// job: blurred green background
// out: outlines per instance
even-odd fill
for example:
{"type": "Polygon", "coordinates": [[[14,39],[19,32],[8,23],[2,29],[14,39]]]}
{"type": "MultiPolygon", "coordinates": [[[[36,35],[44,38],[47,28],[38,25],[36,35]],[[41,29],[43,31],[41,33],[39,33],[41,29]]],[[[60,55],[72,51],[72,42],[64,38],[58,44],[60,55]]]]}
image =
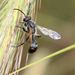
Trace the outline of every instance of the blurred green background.
{"type": "MultiPolygon", "coordinates": [[[[28,63],[29,64],[43,58],[44,57],[59,50],[64,48],[75,43],[75,37],[74,32],[75,34],[75,0],[42,0],[41,8],[38,12],[37,17],[37,24],[40,24],[38,25],[43,26],[54,30],[60,33],[62,37],[59,41],[58,39],[57,41],[50,38],[42,35],[42,37],[38,39],[37,40],[39,45],[38,49],[34,54],[30,54],[29,56],[28,63]]],[[[26,69],[20,72],[20,75],[75,75],[75,50],[74,50],[67,52],[52,58],[53,59],[49,59],[42,62],[36,65],[26,69]]],[[[26,62],[25,58],[26,54],[26,50],[29,50],[25,47],[24,53],[23,54],[21,67],[25,66],[25,62],[26,62]]],[[[1,10],[4,7],[8,0],[4,0],[5,2],[4,6],[0,7],[1,10]]],[[[2,0],[0,0],[0,5],[2,2],[2,0]]]]}
{"type": "MultiPolygon", "coordinates": [[[[39,47],[37,51],[33,54],[29,55],[29,57],[28,64],[40,59],[52,53],[57,51],[70,45],[74,43],[75,43],[75,33],[74,35],[75,31],[75,0],[42,0],[42,3],[40,11],[38,12],[37,19],[37,24],[41,25],[48,28],[52,29],[60,33],[62,37],[60,40],[56,41],[49,38],[45,36],[43,36],[39,39],[38,40],[39,47]]],[[[37,64],[37,65],[27,69],[25,69],[27,70],[20,72],[24,74],[23,75],[27,74],[25,75],[75,75],[75,50],[72,51],[68,52],[67,52],[63,54],[57,56],[51,59],[45,60],[47,61],[42,62],[39,64],[37,64]]]]}

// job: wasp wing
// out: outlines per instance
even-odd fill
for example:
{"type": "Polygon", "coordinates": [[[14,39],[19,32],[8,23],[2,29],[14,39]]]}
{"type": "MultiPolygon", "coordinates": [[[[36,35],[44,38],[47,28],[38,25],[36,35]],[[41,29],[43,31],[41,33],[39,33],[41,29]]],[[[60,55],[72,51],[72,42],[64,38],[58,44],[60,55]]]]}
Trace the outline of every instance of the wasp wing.
{"type": "Polygon", "coordinates": [[[37,25],[37,27],[43,35],[48,36],[53,39],[56,40],[57,40],[61,39],[61,35],[55,31],[52,30],[41,26],[37,25]]]}

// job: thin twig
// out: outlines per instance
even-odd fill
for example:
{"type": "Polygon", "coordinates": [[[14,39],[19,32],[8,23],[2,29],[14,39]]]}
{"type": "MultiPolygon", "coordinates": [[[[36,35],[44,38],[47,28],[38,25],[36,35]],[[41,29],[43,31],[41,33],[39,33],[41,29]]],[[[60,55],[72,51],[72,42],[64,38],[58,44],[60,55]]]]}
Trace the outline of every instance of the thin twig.
{"type": "Polygon", "coordinates": [[[58,51],[47,56],[37,61],[23,67],[9,74],[10,75],[15,74],[13,73],[19,72],[30,67],[42,62],[47,59],[53,58],[54,57],[60,54],[64,53],[68,51],[70,51],[75,48],[75,44],[72,45],[58,51]]]}

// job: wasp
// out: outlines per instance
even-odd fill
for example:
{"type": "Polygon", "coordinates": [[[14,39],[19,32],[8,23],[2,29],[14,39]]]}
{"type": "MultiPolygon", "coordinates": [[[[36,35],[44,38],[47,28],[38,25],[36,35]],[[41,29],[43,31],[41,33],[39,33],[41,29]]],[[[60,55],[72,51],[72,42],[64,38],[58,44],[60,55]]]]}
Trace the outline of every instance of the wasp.
{"type": "MultiPolygon", "coordinates": [[[[31,16],[27,15],[25,15],[25,14],[22,10],[14,8],[16,9],[13,10],[17,10],[21,12],[24,16],[23,20],[24,26],[24,27],[15,26],[20,28],[29,35],[26,39],[26,41],[29,40],[30,42],[30,47],[28,51],[29,53],[33,53],[36,52],[37,48],[38,50],[38,44],[36,40],[36,37],[40,37],[42,35],[37,34],[36,30],[37,31],[38,28],[42,34],[46,36],[48,36],[53,39],[56,40],[61,39],[61,35],[55,31],[52,30],[44,27],[36,24],[31,18],[31,16]]],[[[24,44],[23,42],[22,44],[18,45],[18,47],[24,44]]]]}

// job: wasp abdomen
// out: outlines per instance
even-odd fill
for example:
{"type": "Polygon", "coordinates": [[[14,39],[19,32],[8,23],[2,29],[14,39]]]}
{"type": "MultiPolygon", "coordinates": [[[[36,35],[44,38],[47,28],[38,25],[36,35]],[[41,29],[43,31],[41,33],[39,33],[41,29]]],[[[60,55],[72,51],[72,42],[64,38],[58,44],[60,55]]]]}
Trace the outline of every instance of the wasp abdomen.
{"type": "Polygon", "coordinates": [[[32,53],[36,52],[37,48],[38,47],[30,47],[28,52],[31,53],[32,53]]]}
{"type": "Polygon", "coordinates": [[[32,43],[32,44],[29,49],[29,53],[32,53],[36,52],[36,51],[38,47],[39,46],[35,43],[32,43]]]}

